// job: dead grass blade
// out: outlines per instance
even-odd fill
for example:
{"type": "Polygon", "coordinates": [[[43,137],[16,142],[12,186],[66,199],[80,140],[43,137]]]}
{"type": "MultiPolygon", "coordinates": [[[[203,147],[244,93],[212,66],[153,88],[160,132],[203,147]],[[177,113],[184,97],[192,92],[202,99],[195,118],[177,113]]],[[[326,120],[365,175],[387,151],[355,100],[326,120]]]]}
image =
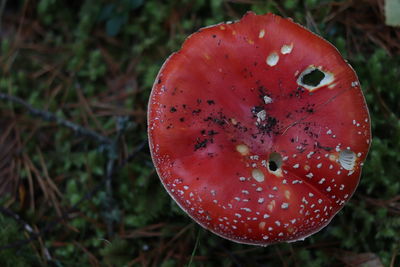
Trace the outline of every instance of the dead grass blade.
{"type": "Polygon", "coordinates": [[[0,196],[10,195],[13,199],[16,195],[19,182],[18,171],[19,166],[18,161],[17,155],[20,150],[20,142],[19,142],[15,127],[16,125],[15,121],[9,120],[0,121],[0,128],[5,130],[1,132],[0,139],[0,196]]]}

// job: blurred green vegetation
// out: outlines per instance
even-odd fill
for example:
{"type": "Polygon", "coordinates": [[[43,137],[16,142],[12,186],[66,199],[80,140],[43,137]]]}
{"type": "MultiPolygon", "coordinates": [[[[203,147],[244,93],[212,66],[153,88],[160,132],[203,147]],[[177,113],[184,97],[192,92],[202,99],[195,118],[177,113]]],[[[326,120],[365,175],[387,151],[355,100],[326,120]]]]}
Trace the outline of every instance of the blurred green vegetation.
{"type": "Polygon", "coordinates": [[[52,112],[61,118],[72,121],[107,137],[113,144],[102,144],[59,125],[30,115],[22,106],[0,100],[0,153],[1,205],[23,218],[41,237],[27,244],[14,243],[31,237],[22,224],[8,216],[0,215],[0,262],[2,266],[48,265],[53,266],[183,266],[191,262],[191,266],[360,266],[378,260],[385,266],[398,266],[400,262],[400,61],[399,29],[386,27],[379,8],[380,1],[300,0],[270,1],[236,0],[70,0],[0,1],[5,4],[0,32],[0,92],[17,96],[36,108],[52,112]],[[147,147],[135,150],[146,142],[146,104],[155,76],[168,55],[177,50],[187,36],[201,27],[225,21],[239,19],[248,9],[260,14],[271,12],[292,18],[333,43],[350,62],[358,74],[370,109],[374,138],[359,187],[351,200],[326,228],[302,242],[275,245],[263,248],[238,244],[222,239],[204,230],[187,217],[173,202],[162,187],[152,165],[147,147]]]}

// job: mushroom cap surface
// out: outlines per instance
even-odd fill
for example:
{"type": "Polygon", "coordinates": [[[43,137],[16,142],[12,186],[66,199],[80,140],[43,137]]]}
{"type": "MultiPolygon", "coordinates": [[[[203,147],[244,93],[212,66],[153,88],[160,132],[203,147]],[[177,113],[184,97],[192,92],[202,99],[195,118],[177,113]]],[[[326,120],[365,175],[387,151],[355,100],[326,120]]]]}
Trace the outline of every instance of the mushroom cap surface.
{"type": "Polygon", "coordinates": [[[177,203],[188,215],[205,228],[223,237],[240,243],[266,245],[279,242],[303,239],[325,227],[349,199],[358,185],[363,163],[367,156],[371,140],[369,113],[355,72],[331,44],[296,23],[273,14],[257,15],[249,11],[241,20],[233,23],[224,23],[201,29],[186,40],[180,50],[169,57],[162,67],[156,79],[150,96],[148,110],[148,132],[151,155],[158,174],[166,190],[177,203]]]}

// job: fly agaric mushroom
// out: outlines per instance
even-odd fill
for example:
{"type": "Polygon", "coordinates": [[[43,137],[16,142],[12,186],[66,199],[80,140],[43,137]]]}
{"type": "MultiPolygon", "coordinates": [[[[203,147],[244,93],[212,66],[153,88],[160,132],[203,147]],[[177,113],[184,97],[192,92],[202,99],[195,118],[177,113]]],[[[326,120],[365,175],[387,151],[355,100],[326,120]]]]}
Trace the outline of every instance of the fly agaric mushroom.
{"type": "Polygon", "coordinates": [[[290,20],[271,14],[259,15],[249,12],[240,21],[233,23],[224,23],[202,29],[188,38],[180,50],[172,55],[164,64],[157,77],[149,100],[148,121],[148,132],[152,158],[161,181],[170,195],[187,214],[205,228],[223,237],[240,243],[266,245],[278,242],[301,240],[325,227],[349,199],[358,185],[362,166],[368,152],[371,139],[369,113],[356,74],[331,44],[290,20]]]}

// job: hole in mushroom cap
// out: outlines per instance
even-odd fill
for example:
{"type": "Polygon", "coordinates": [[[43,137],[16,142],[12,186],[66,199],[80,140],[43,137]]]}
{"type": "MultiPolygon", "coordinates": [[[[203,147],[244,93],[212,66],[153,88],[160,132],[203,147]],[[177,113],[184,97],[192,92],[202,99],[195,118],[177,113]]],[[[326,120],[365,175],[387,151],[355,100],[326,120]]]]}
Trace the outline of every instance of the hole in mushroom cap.
{"type": "Polygon", "coordinates": [[[325,75],[323,72],[317,69],[315,69],[303,76],[301,80],[303,84],[304,84],[315,87],[319,85],[322,80],[324,79],[325,75]]]}
{"type": "Polygon", "coordinates": [[[297,83],[305,88],[310,91],[313,91],[323,86],[330,84],[334,81],[334,76],[332,73],[328,72],[322,70],[321,67],[310,66],[304,70],[300,75],[297,80],[297,83]]]}
{"type": "Polygon", "coordinates": [[[270,154],[268,165],[268,169],[273,172],[277,171],[282,165],[282,157],[279,153],[275,152],[274,152],[270,154]]]}
{"type": "Polygon", "coordinates": [[[277,165],[275,161],[270,161],[269,164],[269,169],[272,171],[276,171],[278,169],[277,165]]]}
{"type": "Polygon", "coordinates": [[[341,151],[339,155],[339,162],[342,167],[347,170],[353,170],[353,169],[355,165],[356,158],[356,154],[353,151],[349,150],[346,149],[346,150],[341,151]]]}

